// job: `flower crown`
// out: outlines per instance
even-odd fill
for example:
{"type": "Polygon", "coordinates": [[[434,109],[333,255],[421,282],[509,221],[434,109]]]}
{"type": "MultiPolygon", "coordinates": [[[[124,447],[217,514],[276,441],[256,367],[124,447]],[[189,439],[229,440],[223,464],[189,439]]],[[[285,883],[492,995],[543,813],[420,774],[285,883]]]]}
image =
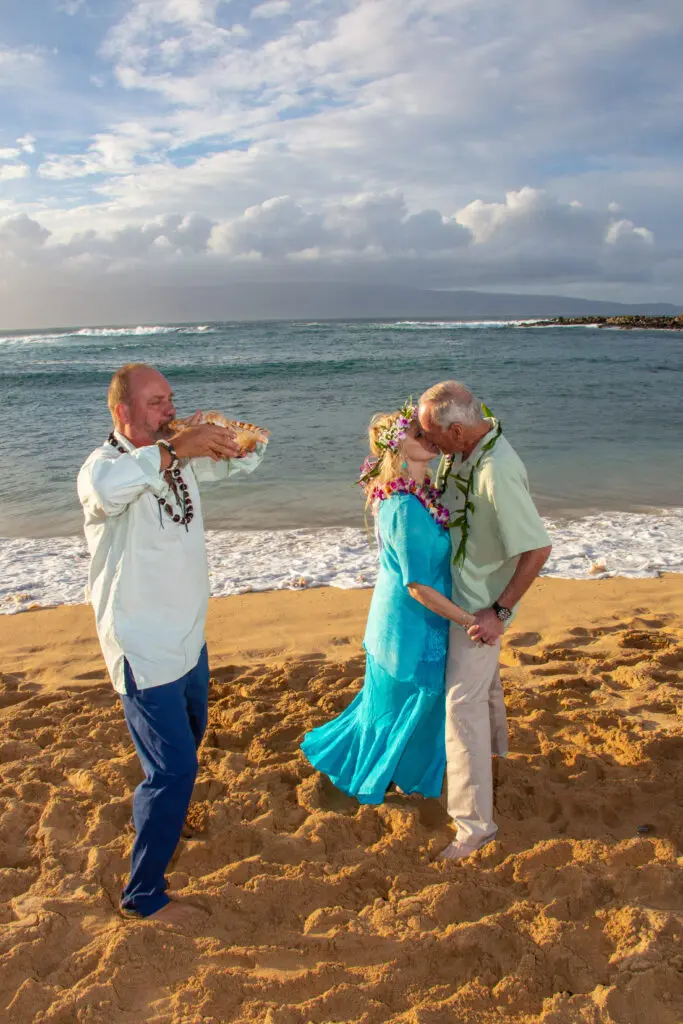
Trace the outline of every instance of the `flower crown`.
{"type": "Polygon", "coordinates": [[[358,483],[362,486],[368,483],[371,479],[379,474],[383,459],[387,452],[396,452],[404,439],[410,426],[417,414],[417,407],[411,398],[400,407],[398,415],[388,426],[378,434],[375,443],[381,454],[378,457],[371,455],[366,458],[361,467],[358,483]]]}

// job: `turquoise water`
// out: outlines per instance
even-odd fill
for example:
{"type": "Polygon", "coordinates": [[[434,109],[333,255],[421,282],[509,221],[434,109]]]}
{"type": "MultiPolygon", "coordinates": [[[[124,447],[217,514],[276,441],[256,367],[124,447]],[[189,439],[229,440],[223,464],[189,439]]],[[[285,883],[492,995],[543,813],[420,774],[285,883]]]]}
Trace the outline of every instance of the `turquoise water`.
{"type": "Polygon", "coordinates": [[[164,371],[175,390],[180,415],[209,407],[268,426],[273,434],[266,461],[254,477],[227,491],[207,493],[204,504],[208,525],[216,528],[261,529],[363,524],[360,496],[351,485],[365,451],[365,429],[372,412],[393,408],[442,378],[464,379],[503,421],[506,433],[526,463],[541,511],[554,517],[577,517],[593,511],[644,511],[681,506],[683,413],[680,398],[683,364],[683,335],[663,332],[625,332],[578,328],[539,329],[499,324],[288,322],[284,323],[239,323],[0,334],[0,537],[46,537],[80,532],[81,518],[75,492],[75,475],[86,454],[106,437],[110,427],[105,391],[112,371],[126,361],[147,361],[164,371]]]}

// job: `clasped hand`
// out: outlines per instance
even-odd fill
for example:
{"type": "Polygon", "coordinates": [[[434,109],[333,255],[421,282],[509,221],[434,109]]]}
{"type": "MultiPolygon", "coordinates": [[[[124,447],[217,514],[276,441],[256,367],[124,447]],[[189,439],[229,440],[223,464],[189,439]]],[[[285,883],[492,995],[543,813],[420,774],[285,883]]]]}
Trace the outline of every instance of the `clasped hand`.
{"type": "Polygon", "coordinates": [[[496,614],[492,609],[486,609],[474,614],[475,623],[468,628],[468,636],[474,641],[478,641],[490,645],[495,644],[498,639],[504,633],[504,626],[496,614]]]}
{"type": "Polygon", "coordinates": [[[208,457],[215,461],[225,459],[242,457],[242,453],[236,441],[236,432],[230,428],[201,422],[201,412],[197,411],[187,422],[187,426],[179,431],[170,439],[179,458],[191,458],[208,457]]]}

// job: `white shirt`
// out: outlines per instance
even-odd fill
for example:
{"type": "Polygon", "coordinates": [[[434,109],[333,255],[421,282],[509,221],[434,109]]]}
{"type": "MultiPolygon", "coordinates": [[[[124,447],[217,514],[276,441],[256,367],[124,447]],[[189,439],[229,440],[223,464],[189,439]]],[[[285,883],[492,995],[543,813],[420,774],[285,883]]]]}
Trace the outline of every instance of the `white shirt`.
{"type": "Polygon", "coordinates": [[[264,445],[244,459],[215,462],[207,458],[182,463],[182,472],[195,513],[187,527],[173,521],[157,502],[164,496],[172,506],[176,503],[161,470],[161,453],[157,445],[136,448],[118,431],[114,436],[127,453],[123,455],[107,442],[90,454],[78,475],[77,490],[85,515],[84,533],[91,558],[86,599],[93,605],[100,644],[115,690],[125,693],[124,659],[128,660],[138,688],[143,689],[163,685],[181,677],[196,665],[204,643],[204,631],[209,595],[208,567],[198,481],[223,480],[236,471],[252,471],[263,458],[264,445]]]}

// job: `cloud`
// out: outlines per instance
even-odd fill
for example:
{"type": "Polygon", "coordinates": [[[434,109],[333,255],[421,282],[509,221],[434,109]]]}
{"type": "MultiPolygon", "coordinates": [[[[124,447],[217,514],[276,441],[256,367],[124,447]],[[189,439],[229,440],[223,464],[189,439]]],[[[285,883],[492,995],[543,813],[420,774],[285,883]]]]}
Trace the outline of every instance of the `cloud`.
{"type": "Polygon", "coordinates": [[[50,155],[38,168],[39,176],[46,179],[59,180],[82,177],[99,174],[108,174],[113,175],[124,174],[134,169],[139,160],[149,160],[162,151],[163,144],[169,141],[169,132],[155,131],[135,122],[118,124],[114,130],[96,135],[86,153],[66,156],[50,155]]]}
{"type": "Polygon", "coordinates": [[[30,76],[37,73],[42,67],[44,58],[42,52],[38,47],[26,46],[11,48],[0,43],[0,86],[9,88],[21,85],[25,76],[30,76]]]}
{"type": "Polygon", "coordinates": [[[6,181],[20,179],[27,177],[31,171],[27,164],[16,163],[18,164],[4,164],[0,165],[0,181],[6,181]]]}
{"type": "Polygon", "coordinates": [[[6,147],[8,148],[0,148],[0,161],[13,160],[21,156],[22,149],[18,148],[6,147]]]}
{"type": "Polygon", "coordinates": [[[0,220],[0,254],[11,259],[34,254],[42,247],[49,237],[50,232],[36,221],[24,214],[14,216],[0,220]]]}
{"type": "Polygon", "coordinates": [[[267,0],[267,2],[262,3],[253,8],[250,13],[251,18],[269,19],[279,17],[290,12],[292,5],[290,0],[267,0]]]}
{"type": "Polygon", "coordinates": [[[632,242],[640,245],[644,242],[649,245],[654,244],[654,238],[653,234],[649,229],[642,227],[636,227],[632,221],[625,219],[615,221],[611,221],[604,240],[609,244],[614,245],[632,242]]]}
{"type": "Polygon", "coordinates": [[[187,283],[223,278],[236,280],[248,270],[263,279],[300,281],[339,279],[361,283],[394,281],[421,287],[509,287],[532,279],[549,287],[565,286],[577,281],[646,281],[668,254],[658,251],[653,233],[609,212],[561,202],[541,191],[528,188],[508,193],[504,201],[486,204],[475,200],[449,216],[434,209],[410,211],[400,193],[361,194],[347,201],[308,209],[288,196],[273,197],[219,223],[202,216],[173,214],[103,233],[90,229],[69,236],[53,233],[35,218],[13,218],[0,225],[7,270],[11,268],[12,247],[15,241],[24,264],[33,257],[36,267],[58,269],[79,279],[95,273],[115,274],[134,269],[139,283],[154,279],[160,267],[187,283]]]}
{"type": "MultiPolygon", "coordinates": [[[[3,141],[6,165],[23,180],[6,185],[3,211],[25,212],[53,234],[35,255],[36,263],[56,274],[63,259],[70,274],[116,274],[121,266],[135,265],[143,279],[149,268],[188,268],[189,274],[244,272],[245,263],[262,275],[393,278],[436,287],[607,288],[629,300],[635,282],[644,296],[658,287],[680,296],[678,225],[683,221],[680,122],[683,88],[679,71],[683,8],[679,1],[563,0],[541,7],[533,0],[401,0],[254,0],[119,0],[95,16],[69,21],[70,45],[0,48],[0,78],[13,102],[3,141]],[[32,155],[40,138],[38,174],[29,174],[21,153],[32,155]]],[[[38,38],[27,19],[13,38],[38,38]]],[[[56,0],[36,0],[32,11],[55,10],[56,0]]],[[[61,0],[74,14],[79,0],[61,0]]]]}
{"type": "Polygon", "coordinates": [[[74,16],[86,7],[86,0],[60,0],[57,4],[57,10],[70,16],[74,16]]]}

